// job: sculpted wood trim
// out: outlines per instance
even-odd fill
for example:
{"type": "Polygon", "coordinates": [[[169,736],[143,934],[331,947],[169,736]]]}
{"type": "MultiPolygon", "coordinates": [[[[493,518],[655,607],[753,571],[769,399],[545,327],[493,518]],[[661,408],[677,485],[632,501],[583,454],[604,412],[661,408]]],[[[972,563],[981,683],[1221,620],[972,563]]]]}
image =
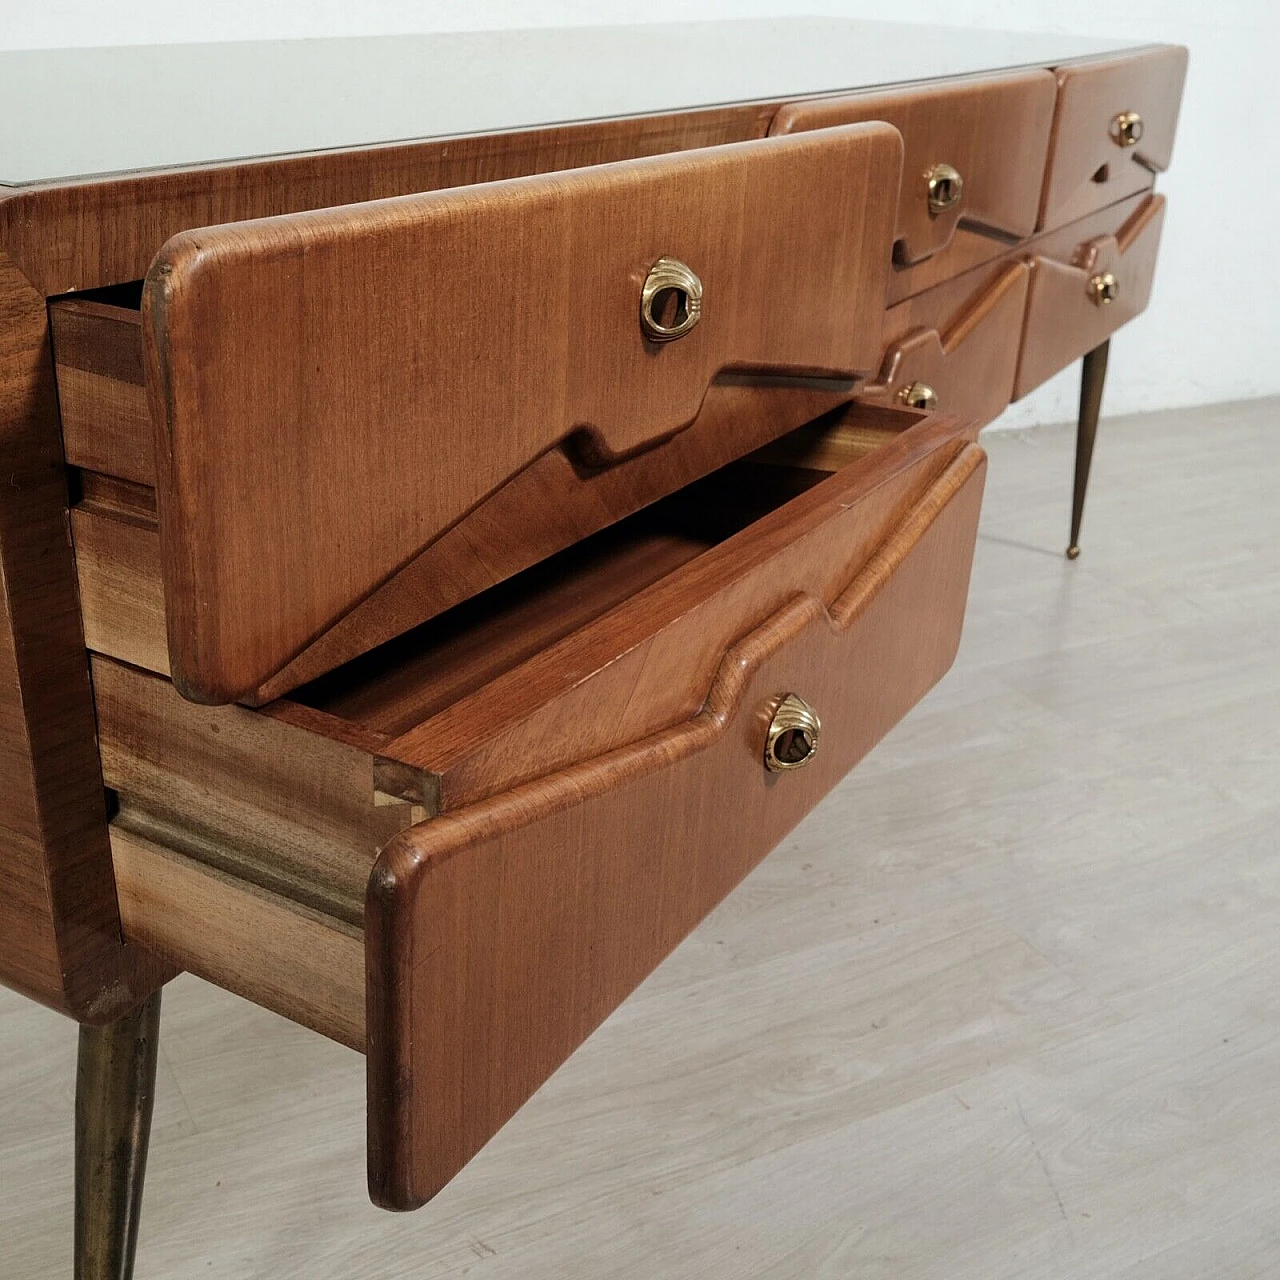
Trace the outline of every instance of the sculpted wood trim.
{"type": "Polygon", "coordinates": [[[1147,198],[1114,234],[1103,235],[1072,245],[1044,244],[1034,259],[1022,348],[1014,389],[1014,398],[1020,398],[1096,346],[1147,308],[1167,201],[1161,195],[1147,198]],[[1117,293],[1113,302],[1102,306],[1091,296],[1090,281],[1108,272],[1115,278],[1117,293]]]}
{"type": "Polygon", "coordinates": [[[409,830],[384,849],[371,882],[367,910],[370,1189],[376,1202],[392,1208],[414,1208],[439,1190],[622,999],[948,668],[958,645],[985,467],[982,451],[968,444],[830,609],[803,593],[729,650],[699,715],[640,743],[409,830]],[[765,728],[779,697],[792,691],[822,716],[822,748],[802,771],[773,775],[762,766],[765,728]]]}
{"type": "Polygon", "coordinates": [[[888,125],[864,125],[186,233],[169,241],[148,275],[143,314],[149,393],[157,429],[157,488],[171,671],[184,695],[206,702],[229,701],[255,689],[414,556],[535,458],[573,436],[587,464],[604,465],[648,448],[693,422],[713,378],[724,371],[850,378],[876,361],[900,139],[888,125]],[[637,320],[640,286],[651,264],[666,254],[693,265],[706,287],[701,321],[687,336],[659,347],[645,340],[637,320]]]}
{"type": "MultiPolygon", "coordinates": [[[[895,233],[895,265],[907,267],[946,249],[962,223],[987,238],[986,255],[997,256],[1011,240],[1028,237],[1035,229],[1056,92],[1054,76],[1046,70],[1031,70],[791,103],[781,107],[770,128],[773,135],[879,119],[895,126],[904,138],[904,166],[895,233]],[[930,209],[927,174],[940,161],[959,171],[963,186],[956,204],[940,212],[930,209]]],[[[977,265],[976,256],[964,265],[977,265]]]]}

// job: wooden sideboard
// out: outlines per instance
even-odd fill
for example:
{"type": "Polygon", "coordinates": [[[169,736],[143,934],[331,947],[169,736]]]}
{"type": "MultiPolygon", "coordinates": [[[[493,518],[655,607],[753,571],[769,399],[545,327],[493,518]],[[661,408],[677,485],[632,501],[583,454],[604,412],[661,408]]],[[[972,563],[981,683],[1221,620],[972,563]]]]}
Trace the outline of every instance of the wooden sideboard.
{"type": "Polygon", "coordinates": [[[946,671],[958,645],[986,466],[977,430],[1053,374],[1085,357],[1070,555],[1075,555],[1111,333],[1146,308],[1166,205],[1152,184],[1170,160],[1187,52],[1175,47],[802,20],[344,41],[0,54],[0,98],[12,141],[1,142],[0,441],[9,482],[0,511],[0,980],[82,1023],[77,1274],[125,1274],[136,1224],[161,984],[190,970],[368,1055],[369,1187],[378,1204],[410,1209],[440,1189],[621,1000],[946,671]],[[158,92],[176,95],[160,122],[139,108],[158,92]]]}

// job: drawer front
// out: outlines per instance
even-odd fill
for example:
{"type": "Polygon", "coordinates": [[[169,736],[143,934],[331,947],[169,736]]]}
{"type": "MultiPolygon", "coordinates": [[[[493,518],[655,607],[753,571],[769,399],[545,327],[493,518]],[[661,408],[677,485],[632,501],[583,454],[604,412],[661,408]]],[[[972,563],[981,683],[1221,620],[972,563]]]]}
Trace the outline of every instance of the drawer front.
{"type": "MultiPolygon", "coordinates": [[[[440,614],[611,523],[849,400],[849,386],[818,380],[799,387],[786,378],[767,382],[741,377],[717,381],[709,389],[695,422],[665,443],[606,468],[584,471],[565,450],[550,450],[488,498],[362,601],[265,683],[238,700],[257,705],[271,701],[440,614]]],[[[170,672],[163,573],[153,488],[136,488],[88,470],[81,477],[81,499],[70,511],[86,643],[91,650],[167,676],[170,672]]],[[[77,440],[67,433],[68,450],[77,440]]],[[[118,459],[119,448],[104,451],[118,459]]]]}
{"type": "Polygon", "coordinates": [[[901,144],[890,127],[869,124],[183,233],[163,248],[143,288],[143,324],[149,394],[157,422],[156,479],[170,662],[175,684],[196,701],[227,701],[259,686],[433,540],[549,449],[566,444],[585,469],[607,466],[672,436],[694,420],[711,384],[721,373],[849,380],[870,367],[878,352],[882,300],[901,144]],[[654,342],[641,314],[663,259],[687,264],[699,281],[674,273],[650,301],[654,321],[684,335],[654,342]]]}
{"type": "MultiPolygon", "coordinates": [[[[991,258],[1003,251],[1009,239],[1027,237],[1035,229],[1054,107],[1055,81],[1051,71],[1035,70],[971,80],[788,104],[777,114],[770,132],[780,134],[863,121],[884,120],[898,129],[904,139],[904,168],[895,229],[894,261],[898,268],[908,267],[950,247],[959,227],[987,242],[991,258]],[[946,179],[943,166],[955,171],[959,178],[946,179]]],[[[967,253],[968,267],[982,260],[967,253]]]]}
{"type": "Polygon", "coordinates": [[[866,403],[927,408],[964,418],[981,427],[1000,415],[1012,399],[1031,269],[1025,262],[1014,261],[992,271],[980,270],[928,291],[887,310],[885,335],[889,338],[879,376],[860,391],[859,400],[866,403]]]}
{"type": "Polygon", "coordinates": [[[1058,70],[1058,96],[1039,226],[1051,230],[1150,187],[1155,173],[1166,170],[1170,162],[1187,64],[1187,49],[1178,46],[1164,46],[1121,57],[1065,66],[1058,70]]]}
{"type": "MultiPolygon", "coordinates": [[[[917,464],[934,477],[832,598],[810,593],[801,579],[779,608],[722,652],[700,711],[629,746],[409,829],[384,848],[372,876],[367,907],[370,1186],[375,1200],[391,1208],[413,1208],[439,1190],[625,996],[933,684],[951,663],[959,640],[985,468],[982,451],[953,437],[954,445],[917,464]],[[816,751],[803,767],[779,772],[765,768],[766,743],[783,698],[798,694],[822,719],[816,751]]],[[[804,496],[844,489],[846,504],[858,503],[839,474],[804,496]]]]}
{"type": "Polygon", "coordinates": [[[1145,309],[1149,300],[1166,203],[1163,197],[1153,196],[1143,201],[1114,234],[1100,236],[1075,244],[1069,228],[1066,236],[1048,237],[1038,245],[1038,253],[1033,260],[1026,319],[1013,396],[1019,399],[1096,346],[1145,309]]]}

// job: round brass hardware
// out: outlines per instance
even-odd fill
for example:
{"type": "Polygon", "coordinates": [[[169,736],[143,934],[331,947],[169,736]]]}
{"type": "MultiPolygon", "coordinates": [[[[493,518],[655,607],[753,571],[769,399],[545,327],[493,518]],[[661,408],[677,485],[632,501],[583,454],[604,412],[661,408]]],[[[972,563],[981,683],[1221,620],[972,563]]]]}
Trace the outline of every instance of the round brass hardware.
{"type": "Polygon", "coordinates": [[[1109,131],[1112,139],[1119,147],[1126,148],[1134,146],[1141,140],[1144,130],[1144,123],[1141,116],[1136,112],[1123,112],[1113,118],[1109,131]]]}
{"type": "Polygon", "coordinates": [[[939,404],[938,397],[933,388],[924,382],[916,381],[902,388],[898,394],[898,400],[909,408],[927,411],[933,411],[937,409],[939,404]]]}
{"type": "Polygon", "coordinates": [[[1088,293],[1094,303],[1099,306],[1109,306],[1119,295],[1119,284],[1114,274],[1108,271],[1092,276],[1088,284],[1088,293]]]}
{"type": "Polygon", "coordinates": [[[939,214],[951,208],[960,201],[963,191],[963,180],[957,169],[947,163],[937,163],[931,167],[925,176],[928,184],[928,206],[931,214],[939,214]]]}
{"type": "Polygon", "coordinates": [[[764,762],[769,772],[785,772],[803,767],[812,760],[818,749],[821,726],[817,713],[795,693],[789,693],[782,698],[770,722],[765,745],[764,762]]]}
{"type": "Polygon", "coordinates": [[[644,282],[640,303],[640,323],[644,335],[652,342],[668,342],[684,336],[700,321],[704,288],[698,276],[684,262],[665,256],[653,264],[644,282]]]}

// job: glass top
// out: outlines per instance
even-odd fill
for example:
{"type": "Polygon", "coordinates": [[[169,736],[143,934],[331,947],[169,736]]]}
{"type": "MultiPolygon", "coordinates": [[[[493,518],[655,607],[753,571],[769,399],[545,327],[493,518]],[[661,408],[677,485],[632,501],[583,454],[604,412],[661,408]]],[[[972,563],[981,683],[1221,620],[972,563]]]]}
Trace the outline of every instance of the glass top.
{"type": "Polygon", "coordinates": [[[759,20],[248,42],[0,52],[0,184],[19,185],[86,176],[461,134],[497,132],[562,122],[660,112],[727,103],[767,100],[1062,61],[1134,46],[1127,41],[791,17],[759,20]]]}

